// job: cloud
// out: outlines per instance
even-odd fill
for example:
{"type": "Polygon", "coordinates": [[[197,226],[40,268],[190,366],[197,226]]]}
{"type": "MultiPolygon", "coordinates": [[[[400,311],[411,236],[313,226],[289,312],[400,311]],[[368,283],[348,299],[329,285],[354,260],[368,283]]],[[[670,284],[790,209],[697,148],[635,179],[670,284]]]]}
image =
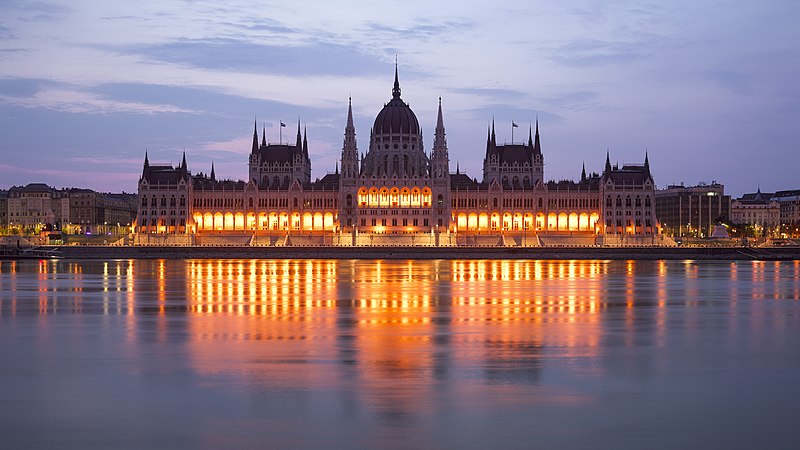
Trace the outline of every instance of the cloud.
{"type": "Polygon", "coordinates": [[[8,28],[0,24],[0,41],[7,41],[17,39],[17,36],[8,28]]]}
{"type": "Polygon", "coordinates": [[[614,65],[641,59],[648,55],[647,47],[641,43],[620,41],[606,41],[590,39],[581,39],[572,41],[560,46],[550,53],[550,59],[566,66],[579,67],[614,65]]]}
{"type": "Polygon", "coordinates": [[[514,100],[518,101],[523,100],[528,97],[528,93],[519,90],[499,88],[464,87],[460,88],[456,87],[449,90],[454,93],[479,96],[488,98],[496,101],[509,100],[514,100]]]}
{"type": "Polygon", "coordinates": [[[704,79],[712,82],[734,93],[742,95],[748,95],[752,94],[753,90],[749,77],[742,73],[730,70],[720,69],[701,71],[699,76],[704,79]]]}
{"type": "Polygon", "coordinates": [[[33,97],[20,97],[0,95],[0,103],[28,108],[43,108],[72,113],[108,114],[112,113],[129,112],[143,114],[172,113],[195,113],[195,111],[180,108],[170,105],[137,103],[139,102],[121,102],[100,98],[92,93],[61,89],[48,88],[38,91],[33,97]]]}
{"type": "Polygon", "coordinates": [[[322,74],[332,76],[376,73],[385,70],[385,65],[381,60],[362,52],[358,47],[322,42],[317,42],[301,45],[279,45],[261,44],[248,41],[228,38],[209,38],[205,39],[184,39],[161,44],[126,48],[124,52],[145,56],[149,59],[213,70],[234,70],[257,73],[288,74],[295,76],[318,75],[322,74]]]}

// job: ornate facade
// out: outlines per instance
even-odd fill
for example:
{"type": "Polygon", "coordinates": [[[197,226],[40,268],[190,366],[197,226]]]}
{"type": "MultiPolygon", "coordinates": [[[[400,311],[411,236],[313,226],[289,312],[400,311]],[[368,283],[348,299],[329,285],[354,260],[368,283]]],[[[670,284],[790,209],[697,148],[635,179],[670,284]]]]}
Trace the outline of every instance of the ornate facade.
{"type": "Polygon", "coordinates": [[[654,185],[647,156],[643,165],[611,166],[608,153],[603,174],[582,172],[580,181],[545,181],[538,120],[525,143],[497,144],[493,123],[487,133],[482,181],[457,171],[451,173],[441,98],[431,151],[427,152],[417,117],[402,97],[396,68],[392,97],[375,118],[366,155],[359,154],[351,103],[348,108],[339,170],[312,182],[306,131],[298,124],[295,144],[267,143],[265,129],[260,140],[255,127],[247,181],[216,180],[213,167],[209,175],[189,173],[185,157],[179,166],[150,165],[146,156],[139,184],[140,205],[137,229],[141,242],[169,241],[200,244],[297,245],[498,245],[513,246],[654,243],[660,230],[655,214],[654,185]]]}

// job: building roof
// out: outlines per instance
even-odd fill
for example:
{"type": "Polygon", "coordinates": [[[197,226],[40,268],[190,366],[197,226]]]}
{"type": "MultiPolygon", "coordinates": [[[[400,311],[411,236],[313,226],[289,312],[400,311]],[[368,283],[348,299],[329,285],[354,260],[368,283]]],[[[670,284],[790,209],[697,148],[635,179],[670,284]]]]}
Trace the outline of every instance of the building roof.
{"type": "Polygon", "coordinates": [[[450,174],[450,180],[451,190],[487,190],[488,186],[487,184],[477,182],[477,180],[471,178],[467,175],[462,173],[458,173],[454,174],[450,174]]]}
{"type": "Polygon", "coordinates": [[[394,85],[392,92],[393,97],[382,109],[376,117],[373,127],[373,135],[406,134],[416,136],[420,134],[420,128],[418,120],[415,114],[408,105],[400,98],[401,92],[398,79],[397,65],[396,67],[394,85]]]}

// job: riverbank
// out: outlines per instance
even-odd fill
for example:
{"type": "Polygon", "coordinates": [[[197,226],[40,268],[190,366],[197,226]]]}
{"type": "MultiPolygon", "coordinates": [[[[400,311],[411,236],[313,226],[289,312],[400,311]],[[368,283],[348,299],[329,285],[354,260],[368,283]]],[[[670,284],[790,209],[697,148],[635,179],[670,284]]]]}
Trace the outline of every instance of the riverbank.
{"type": "Polygon", "coordinates": [[[273,259],[534,259],[563,260],[567,259],[646,260],[800,260],[800,247],[774,247],[764,248],[742,247],[529,247],[525,248],[505,247],[257,247],[245,246],[241,247],[223,246],[218,247],[200,246],[63,246],[58,248],[63,258],[88,259],[226,259],[252,258],[273,259]]]}

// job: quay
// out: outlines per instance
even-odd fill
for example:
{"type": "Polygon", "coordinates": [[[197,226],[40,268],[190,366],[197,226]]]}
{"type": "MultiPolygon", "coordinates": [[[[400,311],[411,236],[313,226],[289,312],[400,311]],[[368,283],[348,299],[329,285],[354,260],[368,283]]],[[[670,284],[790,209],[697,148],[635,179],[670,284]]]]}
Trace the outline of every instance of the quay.
{"type": "Polygon", "coordinates": [[[280,247],[228,246],[63,246],[58,248],[61,258],[88,259],[234,259],[247,258],[270,259],[392,259],[396,260],[419,259],[529,259],[552,260],[585,259],[616,260],[754,260],[759,261],[800,260],[800,246],[768,247],[573,247],[350,247],[326,247],[314,246],[280,247]]]}

